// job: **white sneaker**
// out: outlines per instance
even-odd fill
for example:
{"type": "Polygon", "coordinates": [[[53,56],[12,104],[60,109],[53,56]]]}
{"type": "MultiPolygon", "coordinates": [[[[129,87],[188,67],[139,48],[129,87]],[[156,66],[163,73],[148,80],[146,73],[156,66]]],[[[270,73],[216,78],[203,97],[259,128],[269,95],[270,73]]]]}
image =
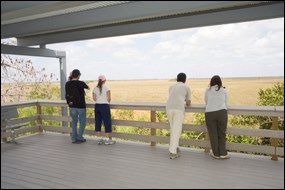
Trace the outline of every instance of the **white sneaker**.
{"type": "Polygon", "coordinates": [[[219,159],[221,158],[216,156],[212,153],[214,152],[210,152],[210,154],[213,158],[218,159],[219,159]]]}
{"type": "Polygon", "coordinates": [[[220,156],[221,159],[229,159],[230,157],[228,154],[224,156],[220,156]]]}
{"type": "Polygon", "coordinates": [[[104,141],[101,137],[98,141],[98,145],[102,145],[104,142],[104,141]]]}
{"type": "Polygon", "coordinates": [[[108,139],[109,140],[105,140],[104,144],[107,145],[112,145],[116,143],[116,141],[108,139]]]}
{"type": "Polygon", "coordinates": [[[177,152],[176,154],[170,153],[170,159],[174,159],[180,157],[180,156],[177,152]]]}

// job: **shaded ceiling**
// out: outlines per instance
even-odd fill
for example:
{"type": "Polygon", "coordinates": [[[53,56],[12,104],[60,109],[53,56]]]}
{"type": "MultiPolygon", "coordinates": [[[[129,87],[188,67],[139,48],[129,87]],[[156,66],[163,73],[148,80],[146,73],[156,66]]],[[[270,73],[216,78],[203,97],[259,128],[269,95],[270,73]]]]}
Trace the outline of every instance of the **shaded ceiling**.
{"type": "Polygon", "coordinates": [[[284,1],[1,1],[1,39],[15,37],[19,46],[43,45],[46,44],[66,42],[91,39],[107,37],[142,33],[206,26],[221,24],[233,23],[284,17],[284,1]]]}

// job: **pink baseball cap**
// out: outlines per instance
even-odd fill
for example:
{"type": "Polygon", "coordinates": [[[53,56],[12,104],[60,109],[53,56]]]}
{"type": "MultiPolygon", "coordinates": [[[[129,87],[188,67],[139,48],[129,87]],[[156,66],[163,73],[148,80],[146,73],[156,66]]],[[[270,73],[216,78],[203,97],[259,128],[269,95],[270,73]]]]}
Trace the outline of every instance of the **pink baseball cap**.
{"type": "Polygon", "coordinates": [[[98,78],[98,80],[105,81],[106,79],[107,78],[103,75],[100,75],[98,78]]]}

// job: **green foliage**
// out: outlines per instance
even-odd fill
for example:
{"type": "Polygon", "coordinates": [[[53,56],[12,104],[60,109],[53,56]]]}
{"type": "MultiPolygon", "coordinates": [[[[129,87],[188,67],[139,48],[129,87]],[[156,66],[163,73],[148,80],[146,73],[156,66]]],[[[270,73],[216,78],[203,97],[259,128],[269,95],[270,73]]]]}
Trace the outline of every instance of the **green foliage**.
{"type": "Polygon", "coordinates": [[[60,92],[60,88],[58,87],[51,87],[50,85],[44,86],[44,85],[42,86],[34,86],[30,93],[30,98],[31,100],[36,99],[61,99],[60,92]]]}
{"type": "Polygon", "coordinates": [[[169,137],[170,135],[170,131],[165,129],[157,129],[156,134],[158,136],[165,136],[169,137]]]}
{"type": "MultiPolygon", "coordinates": [[[[277,83],[271,88],[264,89],[260,89],[259,93],[259,100],[257,104],[260,106],[284,106],[284,83],[277,83]]],[[[229,122],[233,125],[244,126],[248,125],[249,126],[257,126],[261,129],[271,129],[272,125],[272,118],[270,117],[256,116],[234,116],[229,122]]],[[[253,141],[243,139],[240,143],[244,142],[245,141],[253,142],[257,144],[266,145],[270,145],[270,138],[257,138],[253,141]]],[[[284,120],[279,120],[279,127],[278,125],[279,130],[284,130],[284,120]]],[[[285,143],[281,140],[280,139],[278,145],[279,146],[283,147],[285,143]]],[[[236,140],[236,138],[229,138],[232,139],[236,140]]]]}
{"type": "Polygon", "coordinates": [[[231,118],[229,121],[230,125],[235,126],[241,127],[244,128],[244,126],[251,126],[251,128],[253,128],[252,126],[256,126],[257,124],[257,117],[255,116],[246,116],[240,115],[236,115],[232,117],[231,118]]]}
{"type": "MultiPolygon", "coordinates": [[[[284,83],[277,83],[271,88],[264,89],[260,89],[259,94],[259,100],[258,105],[263,106],[284,106],[284,83]]],[[[272,125],[272,118],[270,117],[257,117],[260,124],[260,129],[271,129],[272,125]]],[[[261,144],[266,145],[271,143],[270,140],[270,138],[262,138],[261,144]]],[[[283,120],[279,122],[278,127],[279,130],[284,130],[284,120],[283,120]]],[[[281,141],[279,140],[278,146],[284,146],[284,141],[281,141]]]]}
{"type": "Polygon", "coordinates": [[[256,137],[247,136],[241,135],[226,135],[227,137],[227,141],[230,142],[238,143],[247,144],[259,144],[260,138],[256,137]]]}
{"type": "MultiPolygon", "coordinates": [[[[118,126],[114,126],[113,129],[113,131],[126,133],[141,134],[150,134],[150,129],[148,128],[138,127],[134,127],[118,126]]],[[[133,110],[116,110],[115,115],[121,119],[126,120],[133,120],[135,119],[134,112],[133,110]]],[[[143,117],[140,117],[139,120],[144,121],[148,120],[147,119],[143,117]]]]}
{"type": "MultiPolygon", "coordinates": [[[[167,115],[168,114],[164,111],[157,111],[156,114],[157,122],[168,122],[167,115]]],[[[157,129],[156,131],[156,135],[159,136],[168,136],[169,138],[170,134],[170,131],[165,129],[157,129]]]]}
{"type": "Polygon", "coordinates": [[[265,90],[261,89],[260,90],[258,94],[259,94],[259,100],[258,105],[263,106],[284,106],[284,83],[279,83],[279,82],[276,84],[271,88],[263,89],[265,90]]]}
{"type": "Polygon", "coordinates": [[[94,117],[95,113],[94,112],[94,108],[87,108],[86,111],[86,117],[89,118],[94,117]]]}
{"type": "Polygon", "coordinates": [[[205,114],[203,113],[194,113],[195,118],[194,119],[193,123],[197,125],[204,125],[206,123],[205,118],[205,114]]]}
{"type": "Polygon", "coordinates": [[[134,114],[133,110],[116,110],[116,113],[115,114],[121,119],[129,120],[133,120],[134,118],[134,114]]]}
{"type": "MultiPolygon", "coordinates": [[[[16,109],[18,110],[18,113],[19,117],[24,117],[33,116],[37,114],[36,108],[34,107],[23,107],[25,108],[20,108],[16,109]]],[[[37,121],[31,121],[29,124],[32,126],[37,125],[37,121]]]]}
{"type": "Polygon", "coordinates": [[[181,136],[181,138],[190,139],[204,139],[204,134],[200,132],[188,131],[182,131],[181,136]]]}
{"type": "Polygon", "coordinates": [[[160,122],[167,122],[167,116],[166,112],[158,111],[156,113],[156,117],[159,123],[160,122]]]}
{"type": "MultiPolygon", "coordinates": [[[[30,93],[30,98],[33,99],[60,99],[60,88],[58,87],[52,87],[48,85],[46,86],[42,85],[44,86],[35,86],[33,89],[30,93]]],[[[61,115],[61,107],[48,106],[44,106],[43,108],[42,106],[42,113],[46,115],[61,115]]],[[[53,121],[43,120],[43,125],[61,126],[61,122],[59,121],[53,121]]]]}

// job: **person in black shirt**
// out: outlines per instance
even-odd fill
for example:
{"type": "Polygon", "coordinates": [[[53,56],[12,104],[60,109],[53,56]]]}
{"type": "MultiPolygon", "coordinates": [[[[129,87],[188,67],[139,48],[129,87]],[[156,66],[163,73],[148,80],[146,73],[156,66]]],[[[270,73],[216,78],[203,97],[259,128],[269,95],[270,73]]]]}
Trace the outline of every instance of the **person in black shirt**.
{"type": "Polygon", "coordinates": [[[85,94],[85,90],[83,89],[90,89],[90,87],[84,82],[79,80],[79,79],[81,75],[80,71],[78,69],[74,69],[70,74],[68,82],[66,82],[65,86],[66,92],[67,90],[67,86],[69,86],[69,84],[67,83],[73,83],[72,87],[73,85],[77,88],[79,96],[78,101],[75,102],[69,105],[70,110],[70,114],[72,118],[72,143],[77,143],[86,142],[86,139],[83,138],[83,134],[85,129],[86,123],[86,109],[85,94]],[[77,133],[77,125],[79,119],[80,128],[79,126],[79,130],[77,133]]]}

